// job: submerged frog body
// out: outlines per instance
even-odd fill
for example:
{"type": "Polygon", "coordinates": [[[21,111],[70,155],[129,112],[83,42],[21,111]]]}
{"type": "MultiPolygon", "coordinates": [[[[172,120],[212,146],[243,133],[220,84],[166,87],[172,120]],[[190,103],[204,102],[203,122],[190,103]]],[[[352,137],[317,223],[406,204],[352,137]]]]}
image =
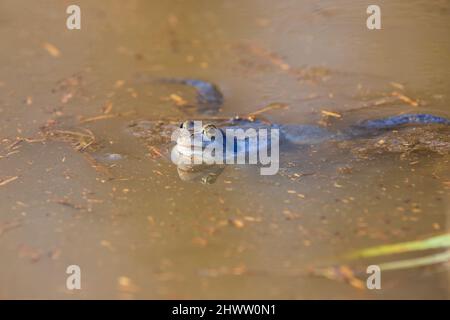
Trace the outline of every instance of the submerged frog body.
{"type": "MultiPolygon", "coordinates": [[[[154,146],[168,146],[175,142],[175,151],[184,160],[178,163],[177,167],[180,177],[184,180],[199,180],[205,183],[213,183],[223,170],[223,165],[210,165],[212,159],[208,158],[212,155],[203,153],[209,147],[223,148],[223,158],[228,159],[252,152],[259,152],[262,147],[270,151],[273,141],[269,138],[259,143],[250,143],[251,135],[245,135],[237,139],[241,142],[231,147],[225,144],[226,139],[218,140],[214,139],[214,133],[219,133],[225,137],[228,129],[240,129],[245,132],[249,129],[264,130],[278,129],[277,141],[282,145],[315,145],[330,141],[336,141],[343,144],[351,145],[356,141],[364,146],[353,145],[351,149],[352,154],[356,150],[371,150],[371,145],[377,146],[378,150],[386,152],[405,152],[409,150],[425,150],[441,153],[450,153],[448,134],[450,127],[450,119],[429,114],[405,114],[385,118],[364,120],[340,131],[332,131],[320,126],[303,124],[278,124],[270,123],[256,119],[236,117],[229,119],[218,119],[214,118],[206,119],[202,130],[193,131],[193,121],[185,121],[180,127],[189,133],[180,136],[174,142],[172,133],[179,128],[175,121],[140,121],[132,123],[128,128],[133,135],[144,139],[148,143],[154,146]],[[440,125],[447,130],[443,133],[435,134],[435,129],[418,129],[420,125],[440,125]],[[190,164],[185,160],[201,154],[206,163],[190,164]],[[192,141],[201,140],[200,145],[192,141]],[[405,136],[396,132],[406,132],[405,136]]],[[[166,78],[164,79],[149,79],[154,83],[168,83],[179,84],[193,87],[197,93],[197,103],[196,110],[198,114],[210,116],[216,114],[223,104],[224,98],[219,88],[212,83],[198,79],[166,78]]]]}
{"type": "Polygon", "coordinates": [[[181,84],[193,87],[197,93],[197,111],[201,114],[210,114],[208,115],[216,114],[220,109],[223,104],[224,100],[223,96],[219,88],[214,84],[206,81],[195,79],[171,78],[169,79],[160,79],[161,82],[181,84]]]}
{"type": "Polygon", "coordinates": [[[198,79],[178,78],[150,78],[144,75],[139,75],[140,82],[149,83],[159,83],[176,84],[185,85],[191,87],[195,89],[197,94],[197,99],[196,112],[200,114],[207,115],[213,115],[218,113],[224,102],[224,98],[222,93],[218,86],[210,82],[198,79]]]}
{"type": "MultiPolygon", "coordinates": [[[[212,149],[212,147],[223,150],[223,157],[226,159],[237,157],[241,153],[247,154],[253,152],[258,153],[260,148],[266,148],[270,150],[272,139],[261,140],[259,136],[253,142],[257,141],[257,143],[252,143],[251,139],[255,137],[250,133],[242,135],[238,138],[232,136],[236,143],[230,145],[226,142],[228,129],[240,129],[244,132],[249,132],[248,129],[255,129],[252,134],[255,134],[256,130],[265,129],[269,131],[272,129],[277,129],[279,133],[279,144],[310,145],[318,144],[326,141],[335,140],[339,141],[348,140],[353,140],[357,138],[368,138],[381,135],[387,131],[389,132],[393,129],[404,127],[404,126],[438,124],[448,126],[450,125],[450,120],[442,117],[426,114],[405,114],[381,119],[369,120],[363,121],[344,130],[339,132],[333,132],[321,127],[312,125],[293,125],[269,124],[262,121],[237,118],[230,119],[229,121],[221,126],[210,123],[205,124],[201,130],[194,130],[194,121],[186,121],[180,127],[190,133],[178,136],[176,143],[176,149],[184,158],[202,155],[204,162],[210,162],[213,160],[208,158],[210,154],[204,152],[206,148],[212,149]],[[218,134],[222,137],[219,139],[215,138],[218,134]]],[[[431,145],[441,145],[443,144],[429,144],[431,145]]]]}
{"type": "Polygon", "coordinates": [[[179,165],[198,164],[202,163],[211,164],[233,163],[242,164],[247,163],[252,164],[261,163],[261,153],[265,158],[268,164],[272,163],[274,151],[277,163],[278,161],[279,144],[286,146],[291,144],[302,145],[317,144],[332,139],[337,135],[321,127],[310,125],[281,125],[268,123],[260,120],[236,118],[220,123],[206,123],[194,121],[187,121],[182,124],[180,133],[176,138],[176,145],[172,152],[172,160],[179,165]]]}
{"type": "MultiPolygon", "coordinates": [[[[427,114],[406,114],[386,118],[362,121],[341,131],[332,131],[316,125],[290,124],[274,124],[259,120],[236,117],[228,119],[215,119],[207,122],[203,121],[203,130],[193,132],[193,121],[184,121],[180,127],[186,130],[191,134],[178,137],[174,142],[172,135],[180,126],[177,122],[171,121],[140,121],[132,123],[127,129],[135,136],[144,139],[148,144],[168,147],[175,142],[174,150],[184,159],[176,164],[180,178],[185,181],[200,181],[204,183],[213,183],[224,169],[224,165],[196,164],[185,159],[191,159],[193,155],[202,155],[205,161],[211,160],[203,151],[212,144],[218,143],[215,139],[211,139],[217,129],[226,134],[228,128],[245,130],[250,129],[279,129],[279,144],[285,151],[294,146],[304,146],[317,145],[329,141],[337,141],[342,148],[349,148],[351,153],[362,154],[372,152],[410,152],[424,150],[444,154],[450,153],[450,120],[445,118],[427,114]],[[193,138],[201,139],[202,145],[193,147],[193,138]]],[[[244,136],[240,147],[226,148],[222,139],[221,146],[225,149],[224,157],[236,157],[241,153],[247,154],[254,148],[266,147],[270,149],[271,140],[267,139],[267,145],[249,143],[249,136],[244,136]]]]}

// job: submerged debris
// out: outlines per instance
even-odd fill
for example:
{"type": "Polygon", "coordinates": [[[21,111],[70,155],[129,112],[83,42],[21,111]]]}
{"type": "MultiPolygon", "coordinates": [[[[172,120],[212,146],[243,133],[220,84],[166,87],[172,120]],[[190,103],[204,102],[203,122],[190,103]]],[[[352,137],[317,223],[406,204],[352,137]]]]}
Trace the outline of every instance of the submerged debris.
{"type": "Polygon", "coordinates": [[[330,280],[345,282],[356,288],[362,290],[366,288],[365,283],[356,276],[356,272],[346,265],[342,265],[340,266],[335,266],[320,268],[311,268],[309,271],[309,275],[317,276],[326,278],[330,280]]]}
{"type": "Polygon", "coordinates": [[[87,209],[83,206],[78,204],[76,204],[72,202],[68,199],[65,198],[63,199],[56,200],[56,203],[60,204],[67,207],[77,210],[83,210],[87,209]]]}
{"type": "Polygon", "coordinates": [[[241,42],[234,46],[234,49],[238,51],[241,65],[248,66],[253,69],[257,68],[274,67],[287,74],[295,78],[301,82],[310,82],[314,83],[323,82],[329,79],[331,75],[331,70],[323,66],[301,67],[296,67],[291,65],[280,55],[271,51],[266,48],[255,43],[241,42]]]}
{"type": "Polygon", "coordinates": [[[94,135],[92,131],[86,128],[82,128],[78,131],[63,130],[55,129],[47,127],[43,129],[43,133],[47,139],[51,139],[59,141],[68,142],[72,144],[77,151],[82,151],[93,145],[96,140],[94,135]]]}
{"type": "Polygon", "coordinates": [[[450,251],[444,251],[446,252],[426,256],[412,259],[408,259],[397,261],[383,263],[379,265],[380,269],[384,271],[406,269],[420,267],[429,266],[437,264],[446,263],[450,262],[450,251]]]}
{"type": "Polygon", "coordinates": [[[61,95],[60,101],[62,105],[66,104],[81,91],[83,82],[83,77],[81,73],[77,73],[72,75],[57,82],[56,87],[52,89],[52,93],[60,93],[61,95]]]}
{"type": "Polygon", "coordinates": [[[95,116],[87,118],[80,120],[80,123],[87,123],[96,121],[101,120],[108,119],[116,117],[120,116],[119,115],[111,114],[103,114],[101,115],[95,116]]]}
{"type": "MultiPolygon", "coordinates": [[[[383,271],[388,271],[399,270],[429,266],[450,262],[450,233],[444,234],[421,240],[378,246],[355,251],[350,253],[345,256],[346,259],[353,260],[363,258],[371,258],[404,253],[443,248],[447,248],[446,251],[416,258],[399,260],[375,264],[383,271]]],[[[337,265],[332,266],[310,268],[309,273],[311,275],[318,276],[337,281],[344,281],[356,288],[361,289],[365,289],[365,283],[356,276],[367,277],[364,269],[361,265],[353,267],[346,265],[337,265]]]]}
{"type": "MultiPolygon", "coordinates": [[[[86,152],[90,148],[92,152],[97,146],[97,142],[95,137],[92,131],[86,128],[81,128],[77,131],[55,129],[50,126],[41,129],[46,139],[60,141],[70,143],[74,147],[76,151],[82,152],[82,154],[86,160],[96,171],[110,179],[114,178],[109,169],[109,168],[99,163],[90,153],[86,152]]],[[[122,157],[117,154],[112,154],[111,160],[117,161],[122,157]]]]}
{"type": "Polygon", "coordinates": [[[352,153],[361,158],[366,158],[371,155],[377,154],[394,153],[398,153],[405,157],[412,153],[419,152],[432,152],[443,155],[450,154],[450,129],[445,126],[425,126],[423,127],[409,127],[398,130],[387,131],[380,135],[370,138],[344,141],[339,143],[339,147],[345,149],[349,148],[352,153]]]}
{"type": "Polygon", "coordinates": [[[288,109],[289,107],[289,105],[284,103],[270,103],[269,105],[265,106],[262,108],[252,112],[247,115],[248,118],[253,118],[256,116],[269,111],[274,110],[283,109],[288,109]]]}
{"type": "Polygon", "coordinates": [[[19,245],[18,254],[20,258],[26,258],[30,260],[30,262],[34,263],[38,262],[41,258],[42,256],[42,252],[41,250],[26,244],[23,243],[19,245]]]}

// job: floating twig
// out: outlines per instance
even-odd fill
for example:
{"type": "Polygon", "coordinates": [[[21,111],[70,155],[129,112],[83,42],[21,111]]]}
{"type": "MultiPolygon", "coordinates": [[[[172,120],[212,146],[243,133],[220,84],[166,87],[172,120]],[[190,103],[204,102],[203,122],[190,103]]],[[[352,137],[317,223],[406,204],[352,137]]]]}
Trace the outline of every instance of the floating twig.
{"type": "Polygon", "coordinates": [[[3,180],[0,181],[0,186],[4,186],[16,180],[17,178],[18,180],[18,176],[16,176],[3,180]]]}
{"type": "Polygon", "coordinates": [[[252,112],[247,115],[247,117],[253,117],[260,114],[267,112],[271,110],[281,109],[285,109],[289,108],[289,105],[285,103],[272,103],[258,110],[252,112]]]}
{"type": "Polygon", "coordinates": [[[395,97],[396,97],[400,100],[412,106],[417,107],[419,106],[419,102],[408,97],[403,94],[396,91],[395,91],[390,94],[395,97]]]}
{"type": "Polygon", "coordinates": [[[321,110],[321,112],[323,115],[332,117],[337,118],[342,118],[342,115],[334,112],[323,110],[321,110]]]}

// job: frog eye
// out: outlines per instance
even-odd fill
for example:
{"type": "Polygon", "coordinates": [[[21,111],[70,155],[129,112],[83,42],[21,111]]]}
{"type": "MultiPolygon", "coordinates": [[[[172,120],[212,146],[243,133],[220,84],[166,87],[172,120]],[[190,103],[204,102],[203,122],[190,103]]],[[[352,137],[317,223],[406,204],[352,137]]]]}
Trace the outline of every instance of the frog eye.
{"type": "Polygon", "coordinates": [[[202,132],[206,137],[210,139],[216,136],[217,130],[218,130],[217,127],[211,124],[208,124],[204,126],[202,132]]]}
{"type": "Polygon", "coordinates": [[[180,128],[183,129],[190,129],[194,127],[194,122],[191,120],[187,120],[189,121],[186,121],[180,124],[180,128]]]}
{"type": "Polygon", "coordinates": [[[217,179],[217,175],[213,174],[209,174],[201,178],[201,183],[204,184],[213,184],[217,179]]]}

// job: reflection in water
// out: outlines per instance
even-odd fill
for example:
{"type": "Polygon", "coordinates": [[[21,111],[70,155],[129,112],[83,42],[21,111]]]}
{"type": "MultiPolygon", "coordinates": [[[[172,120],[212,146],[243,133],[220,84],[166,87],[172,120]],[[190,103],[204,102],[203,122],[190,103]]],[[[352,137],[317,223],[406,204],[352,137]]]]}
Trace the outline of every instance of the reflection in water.
{"type": "Polygon", "coordinates": [[[179,165],[177,168],[178,174],[181,180],[186,181],[198,181],[204,184],[211,184],[215,183],[220,174],[222,173],[225,168],[225,165],[196,165],[188,166],[179,165]]]}

